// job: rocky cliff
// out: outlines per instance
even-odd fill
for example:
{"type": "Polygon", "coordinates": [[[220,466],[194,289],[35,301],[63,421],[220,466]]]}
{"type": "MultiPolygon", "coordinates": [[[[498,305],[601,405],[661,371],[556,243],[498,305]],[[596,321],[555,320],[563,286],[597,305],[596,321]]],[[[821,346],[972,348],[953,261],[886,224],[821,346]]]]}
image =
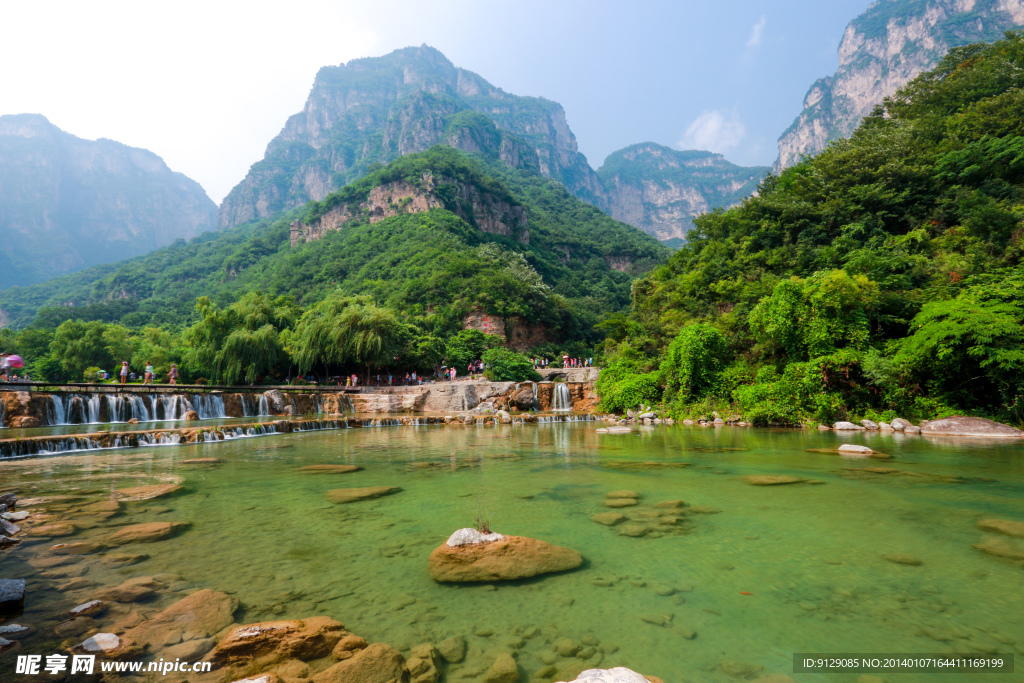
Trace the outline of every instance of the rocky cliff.
{"type": "Polygon", "coordinates": [[[560,105],[547,99],[510,95],[472,72],[456,67],[437,50],[425,46],[403,49],[381,57],[354,60],[341,66],[324,67],[318,72],[303,111],[290,118],[279,135],[268,146],[264,159],[253,165],[245,179],[225,198],[218,215],[218,226],[235,225],[324,198],[328,193],[365,174],[373,166],[444,143],[469,152],[492,152],[514,168],[530,167],[565,184],[574,194],[594,203],[604,189],[580,151],[560,105]]]}
{"type": "Polygon", "coordinates": [[[1001,37],[1004,31],[1024,25],[1024,0],[880,0],[848,25],[839,48],[839,67],[834,75],[815,81],[805,97],[803,111],[779,139],[779,156],[775,165],[776,172],[794,164],[804,155],[812,155],[822,150],[829,141],[848,136],[877,104],[922,72],[934,67],[951,48],[980,41],[990,42],[1001,37]]]}
{"type": "Polygon", "coordinates": [[[740,167],[726,161],[722,155],[701,151],[679,151],[653,143],[642,143],[628,147],[609,156],[597,173],[607,191],[607,210],[613,218],[633,225],[663,241],[684,239],[694,216],[716,208],[732,206],[753,192],[768,171],[768,167],[740,167]]]}
{"type": "Polygon", "coordinates": [[[435,175],[426,171],[415,184],[404,180],[397,180],[372,188],[366,200],[358,203],[342,203],[309,223],[295,221],[290,225],[291,245],[320,239],[327,232],[340,229],[354,220],[366,220],[372,224],[403,213],[418,213],[437,208],[448,209],[483,232],[512,238],[525,245],[530,244],[526,208],[503,197],[497,197],[464,180],[435,175]]]}
{"type": "Polygon", "coordinates": [[[0,289],[38,282],[97,264],[118,261],[156,249],[180,238],[188,239],[215,226],[216,206],[196,182],[170,170],[156,154],[104,139],[89,142],[62,131],[39,114],[0,115],[0,257],[5,262],[0,271],[0,289]]]}

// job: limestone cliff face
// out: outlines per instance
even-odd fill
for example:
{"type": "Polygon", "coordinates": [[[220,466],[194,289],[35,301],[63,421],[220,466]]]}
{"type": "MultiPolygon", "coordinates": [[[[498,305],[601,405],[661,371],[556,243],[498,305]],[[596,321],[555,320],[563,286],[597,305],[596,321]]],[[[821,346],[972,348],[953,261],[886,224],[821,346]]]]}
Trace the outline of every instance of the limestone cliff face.
{"type": "Polygon", "coordinates": [[[529,167],[563,182],[574,194],[594,203],[603,190],[600,182],[579,150],[560,104],[542,99],[508,94],[472,72],[456,67],[437,50],[424,46],[399,50],[383,57],[354,60],[339,66],[321,68],[302,112],[290,117],[280,134],[268,145],[264,159],[253,165],[245,179],[231,191],[219,209],[218,226],[231,226],[324,198],[330,192],[364,175],[372,164],[384,163],[442,142],[467,151],[490,153],[516,168],[529,167]]]}
{"type": "Polygon", "coordinates": [[[875,106],[922,72],[934,67],[951,48],[975,42],[997,40],[1007,30],[1024,25],[1024,0],[881,0],[848,25],[839,48],[839,68],[835,74],[814,83],[805,97],[803,111],[779,139],[779,156],[774,168],[776,172],[798,162],[802,156],[817,154],[831,141],[850,135],[875,106]]]}
{"type": "Polygon", "coordinates": [[[377,186],[370,190],[367,200],[354,205],[345,204],[335,207],[310,224],[296,221],[291,224],[291,244],[320,239],[327,232],[340,229],[353,220],[365,220],[375,223],[400,214],[425,212],[435,208],[448,209],[470,224],[484,232],[513,238],[524,244],[529,244],[529,227],[525,208],[500,197],[496,197],[465,181],[425,173],[416,184],[401,180],[377,186]],[[439,193],[441,187],[446,190],[444,200],[439,193]]]}
{"type": "Polygon", "coordinates": [[[652,143],[642,143],[628,147],[609,156],[597,173],[606,187],[608,211],[612,217],[635,226],[663,241],[684,239],[694,216],[721,207],[725,208],[734,205],[756,190],[757,185],[767,172],[766,167],[739,167],[725,160],[723,155],[699,151],[679,151],[652,143]]]}
{"type": "Polygon", "coordinates": [[[110,263],[151,251],[181,238],[188,239],[215,227],[216,206],[196,182],[169,169],[160,157],[150,152],[105,139],[93,141],[81,139],[60,130],[40,114],[0,115],[0,255],[4,264],[0,269],[0,289],[18,285],[26,285],[102,263],[110,263]]]}

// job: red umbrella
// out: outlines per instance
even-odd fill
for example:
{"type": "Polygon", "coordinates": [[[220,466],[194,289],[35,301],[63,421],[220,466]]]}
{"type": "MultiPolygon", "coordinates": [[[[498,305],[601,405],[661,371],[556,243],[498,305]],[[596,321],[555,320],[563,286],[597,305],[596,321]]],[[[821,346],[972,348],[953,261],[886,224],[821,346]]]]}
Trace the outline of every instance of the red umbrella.
{"type": "Polygon", "coordinates": [[[6,359],[10,368],[20,368],[24,366],[24,361],[20,356],[16,355],[9,355],[6,359]]]}

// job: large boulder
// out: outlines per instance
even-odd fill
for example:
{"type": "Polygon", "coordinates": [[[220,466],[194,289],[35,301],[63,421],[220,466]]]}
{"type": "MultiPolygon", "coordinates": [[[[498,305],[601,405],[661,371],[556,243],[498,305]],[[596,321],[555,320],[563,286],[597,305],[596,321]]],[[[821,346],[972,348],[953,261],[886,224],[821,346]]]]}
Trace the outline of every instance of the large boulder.
{"type": "Polygon", "coordinates": [[[429,555],[428,568],[431,578],[439,582],[485,582],[526,578],[543,574],[570,570],[579,567],[583,561],[581,554],[574,550],[554,545],[532,538],[513,536],[503,536],[496,540],[452,547],[446,541],[429,555]]]}
{"type": "Polygon", "coordinates": [[[582,672],[571,682],[559,682],[563,683],[647,683],[651,680],[636,672],[624,667],[615,667],[611,669],[589,669],[582,672]]]}
{"type": "Polygon", "coordinates": [[[236,599],[226,594],[208,589],[203,589],[174,603],[151,619],[130,630],[126,635],[141,644],[162,645],[170,635],[177,633],[185,640],[208,637],[219,632],[233,622],[233,615],[239,605],[236,599]]]}
{"type": "Polygon", "coordinates": [[[217,645],[210,658],[218,666],[253,661],[259,659],[296,659],[307,660],[318,659],[329,655],[341,639],[348,634],[343,625],[330,617],[313,617],[305,619],[255,623],[232,628],[217,645]]]}
{"type": "Polygon", "coordinates": [[[271,413],[276,414],[282,414],[286,405],[284,396],[282,394],[279,390],[274,389],[266,391],[263,395],[268,399],[268,402],[271,413]]]}
{"type": "Polygon", "coordinates": [[[921,434],[985,437],[1001,437],[1020,438],[1024,437],[1024,431],[1012,427],[1007,425],[983,418],[963,416],[955,416],[928,422],[921,427],[921,434]]]}
{"type": "Polygon", "coordinates": [[[833,429],[837,431],[864,431],[866,427],[859,425],[855,424],[851,422],[845,421],[840,421],[833,424],[833,429]]]}
{"type": "Polygon", "coordinates": [[[353,656],[332,666],[313,677],[313,683],[385,683],[404,680],[404,659],[399,651],[385,644],[373,643],[353,656]]]}
{"type": "Polygon", "coordinates": [[[511,401],[520,411],[528,411],[534,408],[536,403],[536,396],[532,385],[528,384],[524,384],[512,394],[511,401]]]}
{"type": "Polygon", "coordinates": [[[890,424],[893,430],[898,431],[905,431],[906,428],[914,426],[912,423],[905,419],[901,418],[897,418],[892,420],[890,424]]]}
{"type": "Polygon", "coordinates": [[[484,676],[484,683],[518,683],[521,679],[517,664],[515,660],[509,653],[505,652],[498,655],[492,665],[487,671],[484,676]]]}

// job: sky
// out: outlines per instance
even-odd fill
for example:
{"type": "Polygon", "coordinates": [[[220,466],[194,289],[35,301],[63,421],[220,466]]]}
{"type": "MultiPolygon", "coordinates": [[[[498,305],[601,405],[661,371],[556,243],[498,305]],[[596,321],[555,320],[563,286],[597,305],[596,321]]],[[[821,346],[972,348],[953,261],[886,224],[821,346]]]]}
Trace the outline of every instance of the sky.
{"type": "Polygon", "coordinates": [[[771,165],[777,154],[777,138],[801,111],[803,97],[813,82],[837,69],[837,47],[847,23],[867,8],[869,0],[635,0],[618,2],[561,0],[431,0],[292,0],[285,2],[207,0],[178,2],[0,0],[0,65],[0,114],[39,113],[70,134],[89,139],[104,137],[155,152],[172,168],[198,181],[218,204],[262,154],[290,115],[301,110],[318,68],[424,43],[439,49],[456,65],[473,71],[513,94],[540,96],[562,103],[581,151],[596,169],[610,153],[634,143],[651,141],[679,149],[709,149],[740,165],[771,165]]]}

